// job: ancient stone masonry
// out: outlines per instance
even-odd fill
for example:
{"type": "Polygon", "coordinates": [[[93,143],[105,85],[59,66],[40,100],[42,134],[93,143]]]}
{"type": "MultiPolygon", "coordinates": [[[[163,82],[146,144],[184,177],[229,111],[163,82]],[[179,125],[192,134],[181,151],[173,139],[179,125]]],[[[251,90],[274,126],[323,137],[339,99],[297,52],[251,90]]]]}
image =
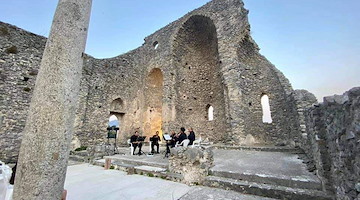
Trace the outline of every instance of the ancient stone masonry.
{"type": "Polygon", "coordinates": [[[169,159],[169,171],[173,173],[182,174],[183,178],[182,182],[190,185],[194,185],[203,184],[207,175],[209,174],[210,169],[213,165],[213,151],[209,148],[205,149],[199,148],[193,148],[179,147],[174,149],[173,148],[171,155],[169,159]]]}
{"type": "Polygon", "coordinates": [[[360,147],[360,88],[358,87],[350,90],[342,95],[337,95],[324,98],[324,102],[308,110],[306,114],[306,124],[309,143],[308,152],[312,153],[312,157],[316,165],[318,173],[324,184],[324,189],[335,192],[337,199],[359,199],[360,197],[360,147]]]}
{"type": "MultiPolygon", "coordinates": [[[[189,13],[145,38],[145,43],[140,47],[121,56],[100,60],[84,54],[83,76],[81,80],[79,107],[76,112],[75,125],[75,139],[85,146],[95,144],[100,145],[106,142],[106,129],[109,116],[114,114],[120,120],[119,143],[126,143],[126,139],[138,128],[143,135],[150,136],[157,130],[161,132],[178,131],[181,126],[194,128],[195,132],[211,142],[235,145],[245,144],[247,136],[255,143],[273,145],[279,144],[288,145],[298,145],[301,135],[296,103],[290,83],[266,58],[259,54],[259,48],[251,37],[247,16],[248,12],[240,0],[213,0],[204,6],[189,13]],[[260,99],[264,94],[269,97],[272,119],[272,123],[263,123],[260,99]],[[210,106],[214,109],[214,120],[208,118],[210,106]]],[[[34,81],[46,39],[35,35],[5,23],[1,23],[0,41],[1,86],[1,126],[0,137],[1,159],[11,161],[16,159],[34,81]]]]}
{"type": "Polygon", "coordinates": [[[15,161],[17,157],[21,141],[22,131],[24,127],[32,94],[34,88],[35,82],[46,41],[46,38],[30,33],[5,23],[0,23],[0,97],[0,159],[6,161],[15,161]]]}
{"type": "Polygon", "coordinates": [[[299,145],[304,149],[306,148],[308,143],[307,138],[306,126],[305,117],[305,111],[310,108],[317,104],[318,102],[315,96],[311,93],[305,90],[295,90],[294,93],[294,97],[296,101],[297,113],[298,111],[299,118],[299,122],[301,133],[301,140],[299,141],[299,145]]]}

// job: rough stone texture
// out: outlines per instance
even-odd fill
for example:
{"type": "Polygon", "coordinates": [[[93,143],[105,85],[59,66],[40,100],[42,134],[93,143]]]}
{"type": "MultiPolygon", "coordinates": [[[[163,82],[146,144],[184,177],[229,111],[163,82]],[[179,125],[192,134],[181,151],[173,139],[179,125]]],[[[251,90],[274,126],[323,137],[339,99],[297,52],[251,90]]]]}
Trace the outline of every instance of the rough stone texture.
{"type": "MultiPolygon", "coordinates": [[[[253,138],[252,144],[291,144],[300,137],[300,129],[296,104],[290,83],[276,68],[259,53],[259,49],[250,36],[250,27],[247,17],[248,12],[240,0],[214,0],[190,13],[145,38],[145,42],[141,47],[122,55],[107,59],[97,59],[84,55],[83,77],[81,81],[79,104],[75,119],[75,135],[82,146],[106,144],[106,129],[109,115],[115,114],[120,120],[119,143],[126,143],[126,139],[137,129],[145,136],[153,135],[155,130],[166,132],[177,130],[182,126],[193,127],[196,133],[211,142],[237,145],[246,143],[246,136],[250,134],[253,138]],[[262,123],[262,111],[260,99],[265,94],[269,96],[273,123],[262,123]],[[209,105],[214,107],[214,120],[208,121],[207,116],[209,105]]],[[[0,59],[2,82],[0,93],[2,102],[1,117],[0,147],[6,150],[1,152],[1,159],[12,162],[16,159],[33,85],[46,39],[1,22],[0,47],[0,59]]]]}
{"type": "Polygon", "coordinates": [[[233,191],[226,190],[215,188],[202,187],[196,186],[198,187],[192,187],[188,193],[180,198],[180,200],[232,200],[275,200],[275,199],[257,196],[238,193],[233,191]]]}
{"type": "Polygon", "coordinates": [[[42,56],[46,41],[46,38],[33,34],[4,23],[0,23],[0,107],[0,160],[7,162],[15,162],[18,156],[22,134],[28,112],[30,101],[35,84],[36,77],[42,56]],[[17,53],[7,53],[6,50],[12,46],[17,46],[17,53]]]}
{"type": "Polygon", "coordinates": [[[180,174],[184,176],[182,182],[190,185],[195,184],[202,184],[209,173],[209,169],[213,166],[213,153],[210,148],[205,149],[199,148],[188,148],[180,147],[172,150],[171,155],[169,159],[169,168],[170,172],[180,174]]]}
{"type": "Polygon", "coordinates": [[[314,161],[310,155],[312,155],[312,150],[313,146],[309,144],[308,135],[306,129],[306,125],[305,116],[306,110],[312,107],[318,103],[317,99],[316,99],[315,95],[314,95],[306,90],[295,90],[293,95],[296,103],[297,111],[299,117],[299,121],[298,121],[300,128],[301,131],[300,136],[296,142],[294,140],[294,146],[299,147],[305,152],[305,154],[301,154],[300,156],[304,161],[307,165],[309,171],[314,171],[316,168],[314,161]]]}
{"type": "Polygon", "coordinates": [[[63,191],[71,140],[73,132],[75,112],[78,104],[78,96],[83,60],[82,56],[85,48],[91,8],[91,0],[76,1],[72,0],[60,0],[55,13],[49,39],[46,44],[35,86],[30,106],[20,150],[14,190],[14,200],[27,199],[60,199],[63,191]]]}
{"type": "Polygon", "coordinates": [[[305,122],[305,111],[318,103],[318,102],[314,94],[311,93],[306,90],[295,90],[294,93],[294,97],[296,102],[297,110],[299,117],[299,121],[301,133],[301,139],[297,145],[301,146],[304,150],[305,149],[308,143],[307,142],[306,123],[305,122]]]}
{"type": "Polygon", "coordinates": [[[306,117],[307,129],[309,142],[312,150],[312,157],[314,160],[317,168],[318,174],[324,182],[324,188],[330,191],[335,191],[337,199],[355,199],[360,196],[355,185],[359,183],[360,177],[360,91],[360,86],[351,90],[341,95],[337,95],[324,98],[324,102],[312,108],[307,112],[306,117]]]}
{"type": "Polygon", "coordinates": [[[313,189],[317,189],[319,184],[321,188],[320,182],[317,177],[306,170],[306,167],[298,157],[298,155],[286,152],[270,152],[247,150],[227,150],[218,149],[214,150],[214,166],[210,170],[213,175],[219,174],[224,177],[253,182],[273,184],[276,185],[282,185],[288,187],[297,187],[304,186],[301,188],[313,189]]]}

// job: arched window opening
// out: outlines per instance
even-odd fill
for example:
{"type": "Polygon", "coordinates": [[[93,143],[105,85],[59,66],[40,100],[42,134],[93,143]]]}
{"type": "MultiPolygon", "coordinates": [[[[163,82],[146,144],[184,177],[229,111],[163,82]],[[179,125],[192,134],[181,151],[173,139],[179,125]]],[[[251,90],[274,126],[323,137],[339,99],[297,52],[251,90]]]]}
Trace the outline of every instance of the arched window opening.
{"type": "Polygon", "coordinates": [[[155,41],[153,44],[154,49],[157,49],[159,45],[158,41],[155,41]]]}
{"type": "Polygon", "coordinates": [[[111,115],[109,118],[108,126],[107,131],[108,129],[108,138],[117,138],[118,134],[118,130],[119,130],[120,123],[118,119],[115,115],[111,115]]]}
{"type": "Polygon", "coordinates": [[[271,113],[269,99],[268,95],[262,95],[261,99],[262,111],[263,112],[262,119],[263,123],[272,123],[271,113]]]}
{"type": "Polygon", "coordinates": [[[115,115],[111,115],[109,118],[109,121],[108,126],[111,127],[116,126],[114,127],[119,127],[120,123],[119,125],[119,120],[118,119],[115,115]]]}
{"type": "Polygon", "coordinates": [[[206,107],[208,107],[207,112],[208,110],[208,121],[213,121],[214,119],[214,110],[213,106],[209,105],[206,107]]]}

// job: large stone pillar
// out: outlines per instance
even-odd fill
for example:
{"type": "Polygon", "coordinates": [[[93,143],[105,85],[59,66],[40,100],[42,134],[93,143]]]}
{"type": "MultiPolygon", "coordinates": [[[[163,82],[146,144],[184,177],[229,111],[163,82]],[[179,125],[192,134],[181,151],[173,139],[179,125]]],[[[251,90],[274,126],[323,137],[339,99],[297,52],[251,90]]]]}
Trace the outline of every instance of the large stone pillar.
{"type": "Polygon", "coordinates": [[[17,173],[15,182],[14,195],[15,200],[25,199],[29,200],[38,199],[40,200],[61,199],[65,178],[69,153],[69,149],[73,131],[73,125],[78,101],[78,97],[83,60],[82,56],[85,48],[91,8],[92,0],[59,0],[52,24],[50,35],[47,41],[31,102],[20,150],[17,173]]]}

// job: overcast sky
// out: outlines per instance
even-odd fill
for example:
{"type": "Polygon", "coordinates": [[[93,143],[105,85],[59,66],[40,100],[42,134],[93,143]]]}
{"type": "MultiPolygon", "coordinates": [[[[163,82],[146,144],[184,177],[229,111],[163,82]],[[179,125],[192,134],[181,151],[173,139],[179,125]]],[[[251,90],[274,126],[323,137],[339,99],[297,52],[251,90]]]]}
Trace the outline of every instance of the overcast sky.
{"type": "MultiPolygon", "coordinates": [[[[249,17],[252,35],[261,49],[260,52],[279,69],[283,72],[290,81],[295,89],[306,89],[315,94],[321,102],[323,96],[342,93],[355,86],[360,86],[360,0],[244,0],[246,8],[250,10],[249,17]]],[[[113,57],[141,46],[145,37],[196,8],[205,4],[209,0],[93,0],[93,4],[86,53],[98,58],[113,57]]],[[[14,25],[37,34],[48,36],[57,1],[53,0],[0,0],[0,20],[14,25]]]]}

